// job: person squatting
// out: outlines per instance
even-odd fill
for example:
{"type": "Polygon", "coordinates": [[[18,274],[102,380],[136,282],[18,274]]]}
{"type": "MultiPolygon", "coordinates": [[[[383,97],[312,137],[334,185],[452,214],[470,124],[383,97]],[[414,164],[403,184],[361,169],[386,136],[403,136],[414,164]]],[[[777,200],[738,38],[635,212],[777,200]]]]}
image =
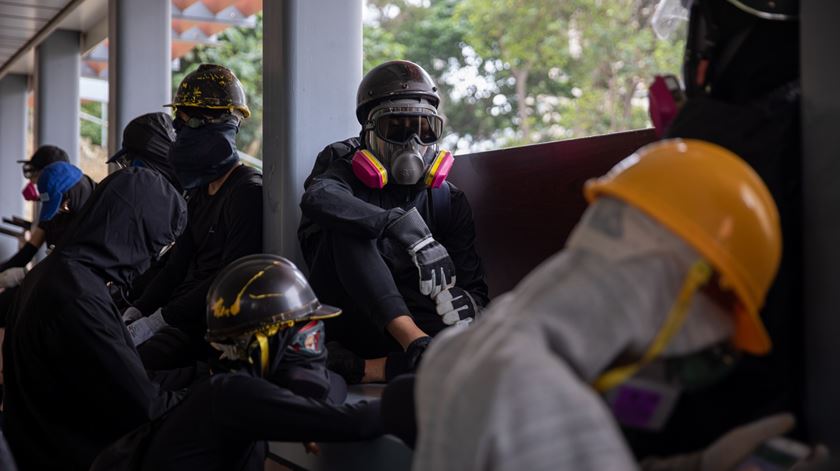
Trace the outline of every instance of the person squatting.
{"type": "MultiPolygon", "coordinates": [[[[441,145],[446,126],[437,85],[421,66],[406,60],[387,61],[368,71],[358,86],[355,114],[360,135],[325,145],[304,184],[298,238],[305,267],[263,251],[263,175],[241,161],[235,143],[240,124],[251,116],[244,89],[234,72],[222,65],[202,64],[179,84],[168,113],[149,113],[133,119],[123,131],[122,148],[107,160],[116,170],[97,185],[69,162],[64,150],[43,145],[23,165],[25,199],[41,201],[38,223],[18,253],[0,265],[0,320],[6,330],[3,345],[3,415],[0,456],[2,469],[143,470],[263,470],[270,441],[299,442],[316,454],[319,442],[364,441],[392,433],[413,449],[414,470],[736,470],[766,442],[792,430],[795,420],[787,413],[719,417],[710,411],[713,435],[696,435],[688,424],[694,412],[714,408],[750,409],[737,392],[703,403],[705,387],[758,368],[733,366],[741,354],[768,355],[778,334],[765,326],[764,318],[783,315],[764,303],[773,296],[793,206],[779,190],[789,176],[768,162],[781,154],[741,136],[741,126],[706,118],[770,99],[778,116],[792,104],[777,101],[776,90],[795,80],[781,64],[761,94],[744,99],[742,84],[764,68],[733,67],[733,54],[717,55],[703,35],[715,30],[717,42],[750,51],[753,37],[796,14],[761,15],[767,2],[726,0],[689,0],[690,36],[686,51],[686,101],[662,140],[643,147],[583,187],[589,205],[563,249],[539,265],[512,290],[491,301],[468,195],[446,178],[458,160],[441,145]],[[637,443],[626,427],[659,430],[664,423],[697,445],[688,453],[652,432],[653,448],[637,443]],[[380,398],[352,399],[358,383],[384,383],[380,398]],[[33,266],[31,262],[44,243],[50,253],[33,266]]],[[[798,469],[826,469],[826,450],[815,446],[799,457],[798,469]]],[[[792,136],[774,128],[765,131],[779,139],[792,136]]]]}

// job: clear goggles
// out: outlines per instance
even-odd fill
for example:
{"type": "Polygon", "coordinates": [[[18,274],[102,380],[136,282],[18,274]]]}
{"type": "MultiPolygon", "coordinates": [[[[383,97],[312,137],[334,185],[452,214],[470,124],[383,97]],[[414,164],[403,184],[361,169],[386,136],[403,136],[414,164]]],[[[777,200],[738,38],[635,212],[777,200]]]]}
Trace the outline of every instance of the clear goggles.
{"type": "Polygon", "coordinates": [[[441,117],[427,112],[416,112],[397,110],[383,112],[373,118],[366,126],[366,130],[372,130],[376,136],[386,142],[399,145],[403,145],[415,138],[421,145],[431,145],[439,141],[442,137],[444,122],[441,117]]]}

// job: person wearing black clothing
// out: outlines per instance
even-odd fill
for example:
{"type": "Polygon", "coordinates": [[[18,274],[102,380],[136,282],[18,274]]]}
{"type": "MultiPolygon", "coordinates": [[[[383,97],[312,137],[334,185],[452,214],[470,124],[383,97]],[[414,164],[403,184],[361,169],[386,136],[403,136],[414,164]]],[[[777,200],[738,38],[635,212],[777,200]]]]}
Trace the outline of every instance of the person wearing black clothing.
{"type": "Polygon", "coordinates": [[[207,359],[207,346],[205,340],[205,301],[209,285],[223,267],[242,256],[262,252],[262,178],[259,172],[241,163],[234,143],[240,120],[250,115],[241,83],[229,69],[214,64],[202,64],[198,69],[184,78],[173,101],[176,117],[173,123],[178,135],[170,150],[169,160],[182,187],[187,190],[189,221],[187,229],[175,244],[164,267],[123,316],[147,368],[154,370],[163,370],[188,366],[207,359]]]}
{"type": "Polygon", "coordinates": [[[798,0],[771,1],[759,0],[695,0],[682,5],[689,5],[688,26],[683,71],[686,100],[676,117],[664,133],[666,138],[687,138],[704,140],[722,146],[744,159],[767,185],[778,207],[784,237],[781,265],[761,313],[774,347],[770,355],[763,357],[744,356],[724,380],[712,387],[682,395],[669,422],[658,432],[627,430],[629,440],[636,455],[667,454],[694,449],[710,441],[732,427],[780,411],[797,411],[801,409],[803,346],[802,318],[801,163],[800,85],[798,0]]]}
{"type": "Polygon", "coordinates": [[[162,413],[176,401],[176,395],[162,392],[149,378],[109,293],[108,284],[125,285],[146,268],[154,257],[177,237],[186,225],[186,206],[179,194],[159,175],[146,169],[136,168],[111,174],[98,187],[75,221],[70,233],[24,280],[9,316],[3,351],[3,367],[5,384],[4,413],[4,431],[21,470],[62,469],[86,470],[101,449],[127,432],[162,413]]]}
{"type": "MultiPolygon", "coordinates": [[[[177,178],[174,168],[169,160],[169,152],[176,136],[172,123],[172,119],[167,113],[157,112],[141,115],[131,120],[124,129],[121,148],[107,160],[107,164],[112,164],[121,169],[131,167],[143,167],[158,172],[163,176],[180,192],[182,188],[177,178]]],[[[140,297],[148,285],[160,271],[168,260],[168,256],[163,256],[141,275],[126,289],[114,293],[115,299],[124,310],[140,297]]]]}
{"type": "Polygon", "coordinates": [[[318,157],[313,172],[307,180],[301,203],[303,216],[299,230],[300,243],[311,273],[311,284],[327,302],[343,307],[348,314],[327,323],[330,346],[330,364],[350,382],[385,380],[415,368],[430,338],[451,324],[469,324],[489,299],[482,263],[474,248],[475,231],[471,211],[464,192],[444,180],[453,162],[450,152],[437,148],[444,123],[437,113],[439,97],[429,75],[417,65],[406,61],[391,61],[374,68],[361,81],[357,102],[357,116],[363,127],[361,140],[351,139],[328,146],[318,157]]]}
{"type": "Polygon", "coordinates": [[[242,258],[226,268],[216,279],[210,289],[207,304],[207,338],[224,356],[213,365],[214,374],[208,379],[193,386],[187,397],[165,416],[134,431],[104,450],[91,469],[95,471],[115,469],[128,470],[263,470],[267,441],[343,441],[375,438],[383,433],[378,401],[342,406],[347,388],[324,368],[324,343],[322,319],[338,315],[339,309],[319,303],[303,275],[290,261],[278,256],[261,254],[242,258]]]}
{"type": "Polygon", "coordinates": [[[95,187],[95,182],[77,168],[61,159],[37,171],[38,176],[37,185],[40,197],[45,200],[42,204],[37,227],[33,230],[29,241],[20,249],[18,253],[0,265],[0,327],[5,326],[5,319],[17,291],[18,286],[26,274],[26,265],[32,260],[43,243],[52,248],[62,239],[71,223],[88,199],[95,187]]]}
{"type": "Polygon", "coordinates": [[[121,148],[107,160],[107,164],[114,164],[120,168],[125,168],[133,166],[145,167],[160,173],[178,190],[182,190],[173,166],[169,159],[170,149],[176,138],[175,130],[172,123],[172,119],[167,113],[155,112],[138,116],[128,123],[123,131],[123,136],[121,148]]]}

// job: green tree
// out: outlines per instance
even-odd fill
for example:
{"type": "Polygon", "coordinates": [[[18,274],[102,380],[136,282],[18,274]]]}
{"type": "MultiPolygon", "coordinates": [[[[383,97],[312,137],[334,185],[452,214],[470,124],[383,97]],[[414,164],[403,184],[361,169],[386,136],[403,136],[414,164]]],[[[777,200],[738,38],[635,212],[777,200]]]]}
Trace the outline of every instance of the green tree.
{"type": "Polygon", "coordinates": [[[242,83],[247,95],[248,105],[252,113],[249,119],[243,120],[237,138],[237,145],[241,151],[262,159],[262,122],[263,108],[262,57],[263,23],[262,13],[257,13],[256,27],[230,27],[218,35],[218,43],[211,45],[199,45],[181,59],[181,68],[172,74],[173,95],[181,80],[189,73],[193,71],[202,63],[214,63],[226,66],[233,70],[242,83]]]}
{"type": "Polygon", "coordinates": [[[432,74],[444,94],[444,112],[457,141],[472,147],[502,146],[585,136],[648,126],[645,98],[647,85],[656,73],[679,71],[682,42],[656,41],[649,23],[656,0],[427,0],[368,0],[368,7],[378,14],[366,25],[365,38],[366,68],[385,59],[403,58],[417,62],[432,74]],[[375,38],[388,38],[378,44],[375,38]]]}

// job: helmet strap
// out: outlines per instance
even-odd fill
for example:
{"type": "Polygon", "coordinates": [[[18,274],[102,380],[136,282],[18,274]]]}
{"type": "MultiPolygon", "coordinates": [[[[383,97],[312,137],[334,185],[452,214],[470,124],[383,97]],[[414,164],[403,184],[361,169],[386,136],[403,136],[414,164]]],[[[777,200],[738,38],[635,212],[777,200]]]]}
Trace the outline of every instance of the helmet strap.
{"type": "Polygon", "coordinates": [[[690,304],[695,293],[711,279],[713,271],[710,265],[704,260],[700,259],[694,263],[687,274],[676,300],[662,326],[651,343],[648,349],[639,361],[623,366],[614,368],[604,373],[593,383],[593,387],[599,392],[603,393],[625,382],[658,357],[667,346],[672,338],[678,333],[685,321],[689,311],[690,304]]]}
{"type": "Polygon", "coordinates": [[[261,332],[255,333],[256,340],[259,346],[260,352],[260,371],[261,377],[265,377],[267,373],[268,368],[269,356],[269,350],[268,339],[266,335],[261,332]]]}

